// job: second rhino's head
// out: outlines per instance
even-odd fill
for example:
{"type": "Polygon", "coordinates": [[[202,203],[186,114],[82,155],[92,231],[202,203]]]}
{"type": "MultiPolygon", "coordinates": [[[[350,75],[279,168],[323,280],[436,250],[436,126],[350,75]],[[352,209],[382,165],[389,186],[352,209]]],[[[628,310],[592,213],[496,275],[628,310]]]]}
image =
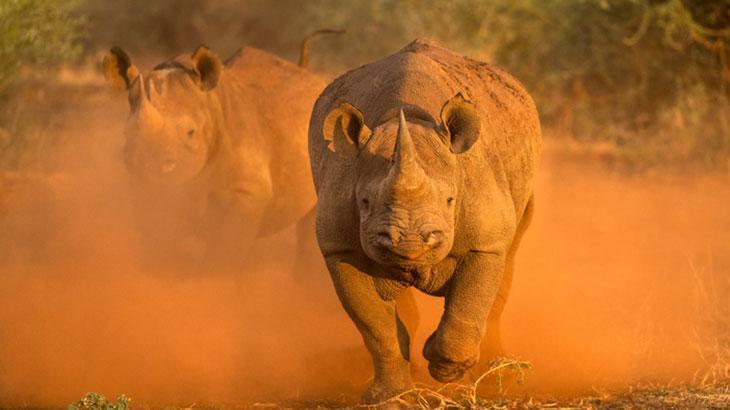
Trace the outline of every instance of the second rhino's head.
{"type": "Polygon", "coordinates": [[[346,145],[357,147],[357,179],[355,195],[359,217],[361,247],[370,258],[381,264],[406,269],[435,264],[444,259],[452,249],[457,215],[457,205],[460,201],[460,172],[456,156],[469,150],[479,138],[481,123],[475,107],[459,94],[444,104],[439,122],[417,109],[401,110],[370,131],[360,111],[346,102],[328,114],[323,127],[325,139],[330,142],[330,149],[335,150],[339,140],[347,141],[346,145]]]}
{"type": "Polygon", "coordinates": [[[198,48],[191,58],[189,66],[176,61],[160,64],[151,71],[143,75],[132,63],[128,55],[116,46],[104,59],[103,66],[105,77],[115,88],[128,91],[130,111],[125,130],[124,158],[128,169],[135,176],[148,182],[163,183],[181,183],[198,175],[205,166],[217,132],[217,101],[210,93],[217,85],[223,69],[220,59],[205,47],[198,48]]]}

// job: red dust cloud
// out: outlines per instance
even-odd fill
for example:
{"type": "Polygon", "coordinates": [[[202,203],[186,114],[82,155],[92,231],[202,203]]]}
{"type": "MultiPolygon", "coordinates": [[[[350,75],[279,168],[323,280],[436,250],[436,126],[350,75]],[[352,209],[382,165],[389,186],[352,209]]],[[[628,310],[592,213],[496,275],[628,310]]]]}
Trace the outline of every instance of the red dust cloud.
{"type": "MultiPolygon", "coordinates": [[[[52,130],[67,141],[47,153],[45,168],[4,173],[0,182],[0,405],[66,405],[91,390],[113,397],[124,392],[138,404],[179,405],[336,398],[345,395],[354,401],[371,376],[369,360],[354,326],[340,307],[323,266],[294,266],[295,228],[259,241],[245,271],[213,276],[198,276],[176,263],[151,267],[145,258],[157,250],[147,248],[137,226],[138,216],[130,200],[130,180],[121,161],[122,129],[127,108],[123,96],[95,86],[86,95],[65,95],[80,104],[59,109],[52,130]]],[[[519,251],[514,282],[502,322],[506,352],[534,364],[524,389],[510,388],[513,394],[571,394],[644,382],[692,381],[707,365],[700,345],[721,336],[713,323],[703,280],[715,280],[716,301],[729,296],[730,244],[730,182],[716,177],[624,176],[607,171],[590,155],[572,152],[560,141],[548,141],[537,185],[535,217],[519,251]]],[[[418,381],[433,384],[419,351],[440,317],[441,300],[419,295],[422,319],[415,341],[414,367],[418,381]]],[[[183,237],[170,236],[195,255],[200,244],[183,237]]]]}

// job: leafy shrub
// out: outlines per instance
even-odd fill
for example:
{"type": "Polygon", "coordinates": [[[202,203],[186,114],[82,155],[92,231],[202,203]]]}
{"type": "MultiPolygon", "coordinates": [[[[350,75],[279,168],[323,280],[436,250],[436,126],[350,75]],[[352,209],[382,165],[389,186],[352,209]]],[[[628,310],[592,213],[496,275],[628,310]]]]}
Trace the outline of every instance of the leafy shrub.
{"type": "MultiPolygon", "coordinates": [[[[643,164],[690,163],[710,167],[729,167],[730,79],[730,8],[725,0],[428,0],[307,0],[199,0],[130,0],[111,4],[105,0],[83,0],[51,2],[36,0],[9,0],[0,4],[0,21],[13,21],[8,27],[41,27],[45,40],[34,43],[35,47],[3,46],[0,52],[23,55],[21,59],[4,56],[0,65],[0,93],[7,70],[15,72],[21,63],[66,58],[78,52],[78,30],[85,20],[74,17],[73,4],[77,4],[76,13],[86,17],[90,34],[85,41],[86,50],[93,51],[118,45],[130,51],[134,58],[149,56],[157,60],[192,51],[200,43],[208,44],[225,58],[243,44],[261,47],[295,61],[300,42],[307,33],[323,28],[345,28],[348,34],[315,41],[311,55],[311,67],[333,75],[392,53],[416,37],[430,37],[459,52],[497,63],[523,81],[535,99],[545,126],[584,141],[607,141],[626,157],[643,164]]],[[[9,42],[4,38],[37,38],[0,33],[3,44],[26,44],[16,39],[9,42]]],[[[2,26],[5,32],[21,32],[27,28],[10,30],[2,26]]]]}
{"type": "Polygon", "coordinates": [[[93,392],[90,392],[80,400],[68,406],[68,410],[127,410],[129,407],[130,398],[123,394],[119,396],[115,402],[107,402],[105,396],[101,394],[93,392]]]}
{"type": "Polygon", "coordinates": [[[505,21],[499,21],[495,32],[510,33],[499,40],[495,58],[526,83],[535,96],[544,118],[549,125],[557,125],[583,140],[608,140],[640,159],[655,163],[689,161],[709,166],[723,165],[730,152],[728,138],[730,69],[726,58],[730,39],[730,12],[725,2],[680,0],[658,1],[618,0],[610,1],[566,1],[544,2],[526,0],[512,10],[517,28],[510,31],[505,21]]]}
{"type": "Polygon", "coordinates": [[[728,51],[730,47],[730,9],[726,1],[674,0],[540,0],[496,1],[461,0],[422,2],[415,0],[376,0],[368,2],[337,2],[333,0],[308,1],[304,11],[313,26],[328,24],[349,28],[350,37],[332,42],[339,48],[331,60],[345,59],[360,64],[393,51],[418,35],[432,37],[461,52],[494,61],[523,81],[535,98],[545,124],[568,132],[583,141],[610,141],[630,157],[646,163],[691,162],[711,167],[724,166],[730,153],[728,124],[730,120],[728,51]]]}
{"type": "Polygon", "coordinates": [[[79,41],[83,34],[84,19],[73,14],[78,2],[72,0],[58,1],[32,0],[2,0],[0,4],[0,96],[4,95],[16,79],[22,66],[29,64],[40,66],[52,65],[75,58],[81,50],[79,41]]]}
{"type": "Polygon", "coordinates": [[[17,165],[22,157],[26,157],[31,148],[37,151],[48,143],[49,139],[45,134],[29,127],[28,123],[40,121],[37,106],[25,99],[19,85],[22,71],[26,70],[37,78],[47,78],[43,75],[56,65],[75,59],[81,52],[80,40],[84,35],[84,18],[74,13],[78,4],[77,0],[1,0],[0,5],[0,167],[4,168],[12,163],[17,165]]]}
{"type": "Polygon", "coordinates": [[[115,3],[112,7],[107,0],[83,0],[79,9],[89,20],[90,35],[87,42],[87,48],[107,50],[113,45],[117,45],[128,51],[134,58],[151,56],[156,59],[172,57],[181,53],[190,53],[200,44],[208,45],[224,58],[245,44],[274,51],[278,54],[293,58],[298,50],[299,43],[308,33],[309,28],[305,23],[306,16],[301,15],[302,2],[291,0],[270,1],[266,0],[159,0],[151,2],[147,0],[130,0],[115,3]]]}

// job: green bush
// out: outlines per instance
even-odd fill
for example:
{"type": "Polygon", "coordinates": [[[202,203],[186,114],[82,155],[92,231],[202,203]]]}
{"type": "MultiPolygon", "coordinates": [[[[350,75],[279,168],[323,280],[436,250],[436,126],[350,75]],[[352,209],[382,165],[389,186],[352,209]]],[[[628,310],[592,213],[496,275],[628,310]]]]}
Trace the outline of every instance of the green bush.
{"type": "Polygon", "coordinates": [[[307,2],[288,0],[264,0],[128,0],[111,4],[106,0],[83,0],[79,10],[89,18],[90,35],[87,42],[88,49],[108,50],[112,45],[118,45],[130,53],[132,58],[151,57],[156,59],[173,57],[181,53],[190,53],[200,44],[208,45],[224,58],[244,45],[251,45],[270,50],[294,59],[299,43],[307,33],[301,10],[307,2]]]}
{"type": "Polygon", "coordinates": [[[88,21],[89,34],[84,45],[88,51],[106,50],[116,44],[129,51],[135,60],[168,58],[181,53],[189,53],[201,43],[209,45],[224,58],[243,45],[253,45],[295,61],[301,39],[308,33],[321,28],[345,28],[348,33],[313,42],[310,61],[314,70],[333,75],[393,53],[416,37],[430,37],[457,51],[501,65],[523,82],[534,97],[546,128],[569,134],[582,141],[607,141],[628,157],[647,164],[692,163],[710,167],[727,166],[730,155],[730,68],[728,61],[730,42],[730,9],[726,0],[372,0],[274,0],[132,0],[110,3],[105,0],[52,1],[28,0],[8,0],[0,3],[0,32],[2,60],[0,64],[0,91],[22,64],[52,62],[76,55],[80,29],[85,24],[80,15],[88,21]]]}
{"type": "Polygon", "coordinates": [[[580,139],[610,141],[641,159],[654,163],[688,161],[710,166],[724,165],[730,150],[728,131],[729,112],[728,89],[730,74],[727,58],[730,36],[730,12],[726,2],[678,0],[660,1],[617,0],[611,1],[546,1],[524,0],[519,8],[511,8],[516,29],[508,30],[509,23],[502,22],[495,32],[510,33],[500,40],[495,59],[524,81],[534,94],[547,125],[558,125],[580,139]]]}
{"type": "Polygon", "coordinates": [[[115,402],[107,401],[104,395],[93,392],[89,392],[80,400],[74,403],[68,405],[68,410],[128,410],[131,399],[127,396],[123,394],[119,396],[115,402]]]}
{"type": "Polygon", "coordinates": [[[29,125],[38,123],[41,119],[36,106],[25,99],[22,90],[20,78],[29,79],[47,78],[46,74],[54,67],[63,62],[71,61],[78,56],[81,51],[80,39],[84,36],[84,19],[75,13],[78,2],[74,0],[0,0],[0,168],[19,164],[22,159],[39,150],[51,141],[46,134],[29,125]],[[19,75],[24,72],[29,75],[19,75]]]}
{"type": "Polygon", "coordinates": [[[73,13],[78,2],[71,0],[2,0],[0,4],[0,96],[4,95],[16,80],[21,68],[26,65],[49,66],[72,59],[78,55],[81,50],[79,41],[83,34],[84,19],[73,13]]]}
{"type": "Polygon", "coordinates": [[[375,0],[368,2],[341,2],[333,0],[307,1],[303,13],[310,29],[328,24],[349,29],[349,36],[330,43],[337,49],[328,59],[332,62],[345,61],[355,66],[394,51],[415,37],[424,36],[439,40],[455,50],[497,63],[523,81],[535,99],[545,125],[587,141],[608,141],[632,158],[644,163],[691,162],[713,167],[726,165],[730,151],[728,87],[730,83],[729,51],[730,47],[730,9],[726,0],[525,0],[507,1],[456,0],[423,2],[415,0],[375,0]]]}

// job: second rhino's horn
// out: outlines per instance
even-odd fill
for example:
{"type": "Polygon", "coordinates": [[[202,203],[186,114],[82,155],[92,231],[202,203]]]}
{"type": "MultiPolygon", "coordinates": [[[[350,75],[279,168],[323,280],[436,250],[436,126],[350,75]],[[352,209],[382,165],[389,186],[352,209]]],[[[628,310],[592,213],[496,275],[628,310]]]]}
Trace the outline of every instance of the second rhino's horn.
{"type": "Polygon", "coordinates": [[[392,160],[393,161],[390,173],[390,177],[394,179],[394,183],[396,187],[407,189],[416,189],[421,185],[425,177],[425,173],[417,161],[415,147],[409,132],[403,110],[400,110],[398,131],[392,160]]]}
{"type": "Polygon", "coordinates": [[[140,106],[141,106],[147,102],[147,97],[144,84],[144,79],[142,74],[141,72],[138,76],[136,84],[137,88],[137,93],[139,97],[139,102],[140,106]]]}
{"type": "Polygon", "coordinates": [[[137,80],[138,102],[138,115],[140,120],[151,124],[152,125],[159,125],[161,122],[161,115],[149,100],[149,99],[145,90],[145,83],[142,74],[140,73],[137,80]]]}

